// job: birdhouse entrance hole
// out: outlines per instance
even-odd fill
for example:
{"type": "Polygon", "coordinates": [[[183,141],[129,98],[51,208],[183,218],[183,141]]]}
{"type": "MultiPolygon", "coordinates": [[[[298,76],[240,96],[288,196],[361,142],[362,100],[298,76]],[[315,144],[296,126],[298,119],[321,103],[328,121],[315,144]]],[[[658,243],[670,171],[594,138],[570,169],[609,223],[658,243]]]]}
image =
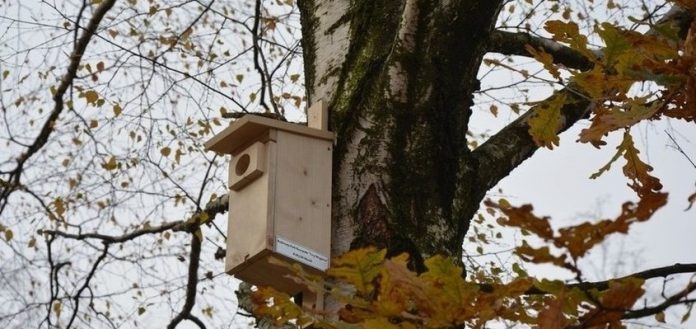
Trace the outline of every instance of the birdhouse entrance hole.
{"type": "Polygon", "coordinates": [[[293,274],[286,266],[281,266],[270,258],[276,258],[301,265],[305,271],[321,275],[329,266],[331,239],[331,193],[333,134],[326,130],[326,109],[321,103],[317,108],[325,113],[309,112],[310,127],[275,120],[259,116],[247,115],[239,119],[206,143],[206,148],[217,152],[231,155],[229,166],[229,200],[226,271],[240,279],[255,285],[270,286],[291,295],[302,294],[298,299],[316,304],[322,296],[313,296],[306,288],[288,277],[293,274]]]}

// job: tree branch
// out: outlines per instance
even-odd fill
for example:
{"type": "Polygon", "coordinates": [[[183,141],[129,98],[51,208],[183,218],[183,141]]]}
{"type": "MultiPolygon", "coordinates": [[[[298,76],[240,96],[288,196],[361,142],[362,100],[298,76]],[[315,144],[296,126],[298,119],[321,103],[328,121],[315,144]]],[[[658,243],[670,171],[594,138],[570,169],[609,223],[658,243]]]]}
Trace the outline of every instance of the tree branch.
{"type": "MultiPolygon", "coordinates": [[[[167,327],[169,329],[175,328],[182,321],[187,319],[197,319],[190,314],[195,304],[195,299],[197,290],[198,276],[198,272],[202,242],[201,235],[195,233],[191,233],[191,248],[188,272],[188,278],[184,305],[178,315],[174,317],[167,327]]],[[[195,320],[191,321],[198,324],[195,320]]]]}
{"type": "Polygon", "coordinates": [[[10,173],[6,181],[7,186],[0,189],[0,213],[2,213],[9,200],[9,196],[20,185],[20,181],[24,166],[27,160],[39,151],[48,141],[49,137],[55,129],[55,125],[57,120],[64,109],[64,103],[63,98],[68,89],[72,84],[75,78],[83,55],[91,39],[95,34],[100,23],[107,13],[114,5],[116,0],[107,0],[102,2],[95,10],[93,15],[81,36],[77,42],[70,56],[70,62],[67,71],[61,80],[53,95],[54,105],[53,109],[47,119],[44,123],[39,134],[34,141],[22,155],[17,159],[17,165],[10,173]]]}
{"type": "Polygon", "coordinates": [[[77,240],[96,239],[101,240],[106,243],[121,243],[132,240],[140,236],[148,234],[155,234],[170,230],[177,232],[183,231],[188,232],[194,232],[202,225],[210,221],[218,214],[226,212],[228,208],[228,193],[208,203],[205,208],[199,211],[195,212],[192,216],[187,219],[163,224],[158,226],[143,228],[126,234],[115,236],[96,233],[72,233],[56,230],[40,230],[41,233],[77,240]],[[200,221],[202,213],[206,213],[209,219],[206,221],[200,221]]]}
{"type": "Polygon", "coordinates": [[[696,302],[696,299],[686,299],[688,295],[696,290],[696,282],[691,282],[687,287],[680,292],[668,298],[662,303],[652,307],[646,307],[641,309],[629,311],[625,313],[622,317],[624,319],[631,319],[640,318],[656,314],[661,312],[665,310],[669,307],[674,305],[683,303],[696,302]]]}
{"type": "Polygon", "coordinates": [[[585,71],[593,68],[593,63],[586,57],[579,52],[550,39],[534,36],[528,33],[520,32],[512,32],[499,30],[495,30],[490,34],[488,45],[488,51],[499,53],[505,55],[513,55],[531,57],[526,48],[527,44],[537,49],[542,49],[553,56],[554,63],[563,65],[569,68],[577,69],[585,71]]]}
{"type": "MultiPolygon", "coordinates": [[[[526,121],[536,112],[532,110],[524,114],[494,135],[483,144],[472,152],[471,156],[477,166],[476,174],[481,184],[480,189],[484,192],[495,186],[498,182],[531,156],[538,148],[528,131],[529,127],[526,121]]],[[[572,82],[565,89],[555,92],[566,95],[568,101],[561,110],[561,123],[556,132],[558,134],[568,129],[578,121],[586,116],[590,111],[592,103],[589,99],[580,95],[572,82]]],[[[680,29],[679,36],[685,36],[683,29],[688,30],[693,16],[675,5],[656,25],[662,27],[669,25],[680,29]]],[[[652,28],[646,34],[655,34],[657,29],[652,28]]]]}
{"type": "Polygon", "coordinates": [[[107,256],[109,244],[105,242],[104,248],[101,254],[97,259],[91,269],[84,281],[82,286],[73,297],[75,304],[72,315],[66,327],[69,329],[73,324],[78,312],[79,308],[79,302],[81,295],[84,290],[88,288],[91,280],[94,276],[99,265],[105,258],[107,256]]]}
{"type": "MultiPolygon", "coordinates": [[[[480,189],[487,191],[494,187],[498,182],[523,162],[532,156],[538,147],[529,133],[528,119],[537,112],[531,109],[502,129],[473,151],[471,155],[478,166],[477,174],[481,183],[480,189]]],[[[579,96],[576,92],[571,92],[570,87],[554,93],[554,98],[559,94],[565,95],[567,101],[561,110],[561,124],[558,128],[557,133],[561,133],[589,114],[591,107],[591,102],[588,98],[579,96]]]]}
{"type": "Polygon", "coordinates": [[[617,279],[594,282],[584,282],[568,285],[568,287],[572,288],[576,287],[582,290],[596,289],[601,290],[605,290],[609,288],[609,282],[629,278],[638,278],[646,280],[661,277],[665,278],[671,275],[689,273],[696,273],[696,263],[682,264],[677,263],[677,264],[647,270],[631,274],[617,279]]]}

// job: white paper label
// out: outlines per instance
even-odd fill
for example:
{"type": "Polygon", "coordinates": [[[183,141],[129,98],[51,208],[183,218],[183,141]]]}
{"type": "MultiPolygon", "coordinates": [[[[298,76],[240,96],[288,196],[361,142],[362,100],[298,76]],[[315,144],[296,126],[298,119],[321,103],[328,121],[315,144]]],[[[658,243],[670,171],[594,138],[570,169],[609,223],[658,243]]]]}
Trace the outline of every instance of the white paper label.
{"type": "Polygon", "coordinates": [[[323,271],[328,268],[328,257],[313,251],[307,248],[285,239],[279,236],[276,236],[275,243],[275,251],[280,254],[300,262],[304,264],[323,271]]]}

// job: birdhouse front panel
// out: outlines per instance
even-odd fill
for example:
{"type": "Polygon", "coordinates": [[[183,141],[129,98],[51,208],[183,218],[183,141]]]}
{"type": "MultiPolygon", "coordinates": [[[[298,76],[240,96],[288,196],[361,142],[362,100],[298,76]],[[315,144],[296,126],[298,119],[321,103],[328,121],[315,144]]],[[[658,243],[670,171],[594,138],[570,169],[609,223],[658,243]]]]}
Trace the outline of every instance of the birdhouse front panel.
{"type": "Polygon", "coordinates": [[[268,167],[266,161],[274,151],[275,143],[268,143],[256,142],[249,147],[234,155],[230,163],[229,178],[230,192],[228,231],[227,229],[228,247],[226,258],[226,268],[228,272],[239,268],[246,261],[268,248],[267,236],[271,231],[268,218],[272,217],[269,192],[272,178],[268,170],[273,171],[272,167],[268,167]],[[248,162],[246,169],[241,171],[244,162],[248,162]]]}

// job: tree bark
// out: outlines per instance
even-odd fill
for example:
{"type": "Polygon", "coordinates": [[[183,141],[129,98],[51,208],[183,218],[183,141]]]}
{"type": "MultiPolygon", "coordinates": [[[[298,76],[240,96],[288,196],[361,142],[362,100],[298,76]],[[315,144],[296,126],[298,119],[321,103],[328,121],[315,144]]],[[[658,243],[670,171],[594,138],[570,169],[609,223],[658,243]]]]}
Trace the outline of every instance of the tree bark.
{"type": "Polygon", "coordinates": [[[456,260],[461,260],[461,246],[470,222],[486,192],[478,180],[478,165],[467,146],[466,135],[474,93],[479,86],[476,74],[503,1],[483,1],[367,0],[353,1],[303,0],[298,2],[301,13],[307,92],[310,104],[322,99],[330,104],[330,127],[337,135],[334,157],[333,198],[333,256],[355,247],[370,245],[387,248],[390,254],[409,252],[414,269],[423,270],[422,258],[442,253],[456,260]]]}

